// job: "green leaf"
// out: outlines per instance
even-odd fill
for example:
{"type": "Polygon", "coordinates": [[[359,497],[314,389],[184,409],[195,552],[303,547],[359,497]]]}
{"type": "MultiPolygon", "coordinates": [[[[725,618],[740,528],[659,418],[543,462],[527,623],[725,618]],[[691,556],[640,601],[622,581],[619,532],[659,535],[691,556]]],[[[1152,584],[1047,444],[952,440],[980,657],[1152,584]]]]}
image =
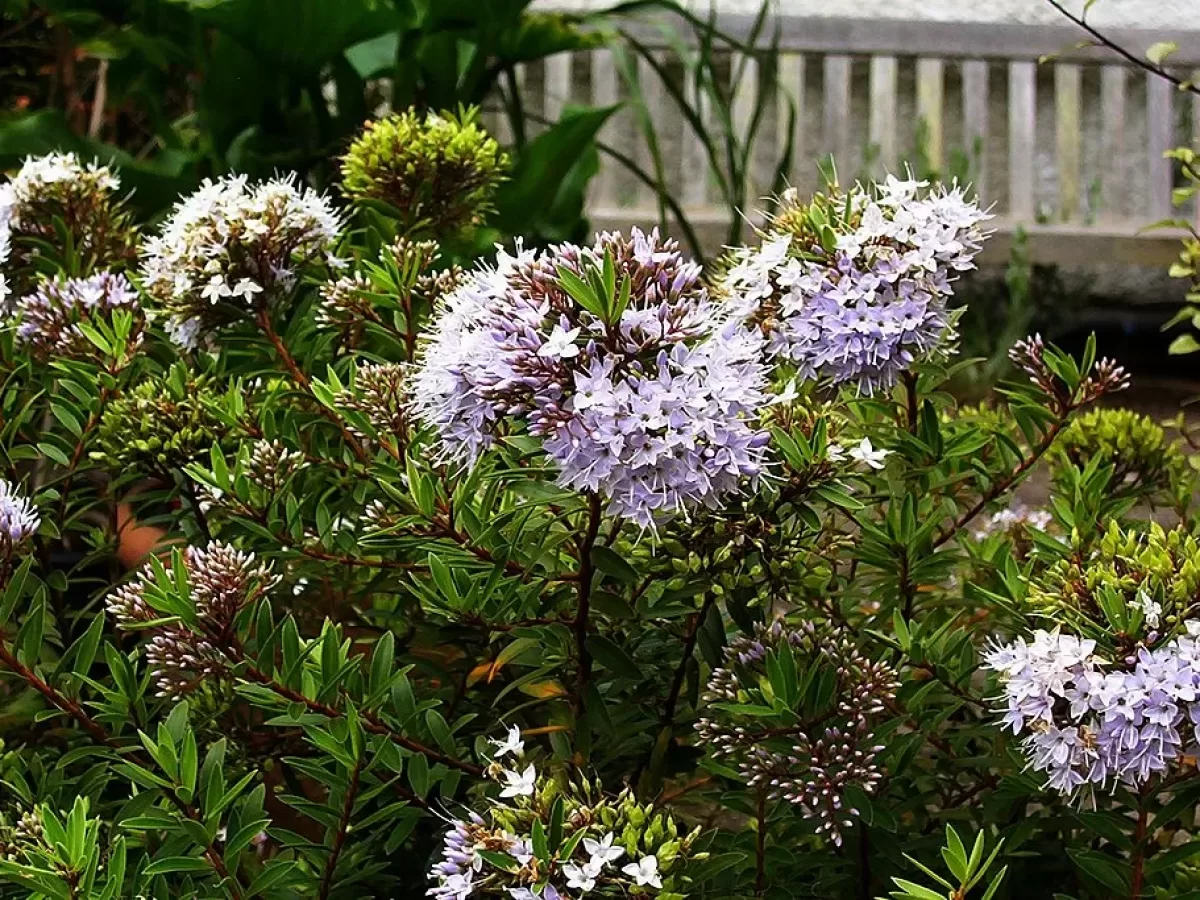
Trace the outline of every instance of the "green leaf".
{"type": "Polygon", "coordinates": [[[625,650],[609,639],[599,635],[592,635],[587,638],[587,647],[592,656],[615,676],[637,679],[642,677],[641,669],[625,650]]]}
{"type": "Polygon", "coordinates": [[[157,875],[178,872],[204,872],[211,871],[210,863],[202,856],[174,856],[156,860],[149,864],[143,872],[147,875],[157,875]]]}
{"type": "Polygon", "coordinates": [[[1167,59],[1178,50],[1178,46],[1175,42],[1165,41],[1153,43],[1146,51],[1146,59],[1155,65],[1161,66],[1167,59]]]}
{"type": "Polygon", "coordinates": [[[592,562],[597,570],[619,581],[629,584],[636,584],[641,580],[637,571],[625,560],[609,547],[597,545],[593,547],[590,554],[592,562]]]}

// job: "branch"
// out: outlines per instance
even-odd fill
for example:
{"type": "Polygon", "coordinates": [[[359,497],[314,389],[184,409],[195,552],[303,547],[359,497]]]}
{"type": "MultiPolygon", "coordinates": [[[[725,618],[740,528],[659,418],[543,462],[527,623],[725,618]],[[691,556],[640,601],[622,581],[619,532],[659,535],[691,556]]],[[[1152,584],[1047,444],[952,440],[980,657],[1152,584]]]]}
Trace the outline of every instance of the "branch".
{"type": "Polygon", "coordinates": [[[682,657],[676,669],[670,690],[666,699],[660,720],[660,730],[673,726],[678,702],[686,676],[687,665],[692,658],[698,638],[698,634],[709,611],[716,599],[716,594],[710,591],[706,595],[700,610],[695,614],[685,641],[682,657]]]}
{"type": "MultiPolygon", "coordinates": [[[[432,762],[440,763],[479,778],[485,773],[481,767],[449,756],[397,732],[374,714],[364,710],[360,712],[364,730],[376,735],[385,736],[398,746],[424,756],[432,762]]],[[[243,658],[241,662],[246,663],[242,673],[248,680],[266,687],[284,699],[302,704],[309,710],[331,718],[341,718],[344,714],[336,708],[312,699],[299,692],[277,682],[272,678],[256,668],[243,658]]]]}
{"type": "Polygon", "coordinates": [[[351,772],[341,813],[330,854],[327,860],[318,895],[321,900],[327,899],[333,886],[336,866],[346,841],[351,816],[359,788],[363,761],[361,752],[351,772]]]}
{"type": "MultiPolygon", "coordinates": [[[[311,379],[299,366],[281,338],[274,329],[268,308],[264,304],[258,311],[257,323],[273,346],[280,360],[294,381],[311,394],[311,379]]],[[[365,464],[369,462],[369,456],[355,437],[347,428],[341,417],[318,400],[317,408],[321,415],[333,423],[341,432],[344,439],[360,462],[365,464]]]]}
{"type": "Polygon", "coordinates": [[[938,534],[933,543],[934,550],[947,542],[984,510],[986,506],[1014,486],[1049,449],[1058,435],[1067,423],[1071,410],[1069,409],[1062,413],[1026,458],[1008,475],[993,484],[984,494],[975,505],[959,517],[947,528],[938,534]]]}
{"type": "Polygon", "coordinates": [[[589,496],[589,505],[587,529],[579,545],[579,557],[578,606],[573,625],[578,663],[578,675],[573,707],[576,718],[582,713],[585,693],[591,678],[592,660],[587,644],[594,565],[591,556],[600,528],[602,516],[602,500],[594,493],[589,496]]]}
{"type": "Polygon", "coordinates": [[[1050,5],[1066,18],[1082,29],[1100,45],[1114,52],[1133,65],[1167,81],[1178,89],[1200,94],[1200,88],[1190,82],[1180,79],[1161,66],[1139,57],[1123,47],[1086,22],[1082,16],[1075,15],[1056,0],[1046,0],[1050,5]]]}

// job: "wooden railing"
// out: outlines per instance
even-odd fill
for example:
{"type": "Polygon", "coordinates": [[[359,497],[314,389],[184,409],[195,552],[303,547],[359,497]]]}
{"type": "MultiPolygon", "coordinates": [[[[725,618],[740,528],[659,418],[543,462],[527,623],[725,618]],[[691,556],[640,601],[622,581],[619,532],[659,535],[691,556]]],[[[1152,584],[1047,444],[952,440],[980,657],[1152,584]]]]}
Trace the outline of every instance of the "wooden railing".
{"type": "MultiPolygon", "coordinates": [[[[748,197],[757,198],[770,190],[777,154],[791,137],[794,161],[787,179],[803,191],[817,187],[816,159],[831,153],[844,180],[895,170],[920,158],[921,166],[944,172],[964,169],[984,203],[992,205],[1001,239],[991,243],[992,259],[1007,255],[1005,236],[1020,226],[1029,233],[1032,257],[1065,263],[1120,262],[1165,265],[1177,253],[1178,229],[1144,230],[1150,223],[1170,217],[1198,219],[1194,202],[1179,210],[1172,205],[1173,165],[1162,153],[1173,146],[1200,143],[1200,100],[1120,60],[1111,51],[1077,46],[1083,36],[1072,26],[981,25],[908,21],[784,18],[778,22],[777,52],[730,54],[726,68],[746,67],[732,99],[732,122],[745,130],[758,108],[764,108],[766,126],[757,135],[748,197]],[[780,92],[762,91],[763,80],[779,84],[780,92]],[[789,136],[789,103],[798,111],[789,136]],[[763,70],[776,73],[775,79],[759,79],[763,70]]],[[[725,239],[730,211],[714,201],[710,164],[694,131],[689,128],[652,65],[642,58],[637,65],[638,89],[665,153],[667,184],[712,252],[725,239]]],[[[555,120],[566,102],[609,104],[633,95],[606,48],[583,55],[562,54],[521,73],[525,103],[549,120],[555,120]]],[[[606,158],[590,199],[590,214],[598,228],[655,223],[659,210],[653,191],[628,176],[619,163],[606,158]]],[[[1188,78],[1200,67],[1200,33],[1170,34],[1125,29],[1110,36],[1139,57],[1155,42],[1170,40],[1178,45],[1168,64],[1188,78]]],[[[607,125],[602,140],[648,168],[647,140],[627,109],[607,125]]],[[[670,69],[672,56],[659,27],[643,23],[630,26],[670,69]]],[[[731,15],[717,19],[721,30],[742,41],[752,28],[750,17],[731,15]]]]}

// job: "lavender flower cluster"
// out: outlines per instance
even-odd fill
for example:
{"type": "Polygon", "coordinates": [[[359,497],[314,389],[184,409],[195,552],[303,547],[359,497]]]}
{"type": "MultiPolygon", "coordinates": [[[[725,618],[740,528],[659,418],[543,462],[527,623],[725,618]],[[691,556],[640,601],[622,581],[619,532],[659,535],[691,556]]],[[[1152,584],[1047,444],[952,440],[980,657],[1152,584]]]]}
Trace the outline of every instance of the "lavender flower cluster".
{"type": "MultiPolygon", "coordinates": [[[[18,341],[26,345],[36,357],[43,360],[59,357],[75,357],[96,351],[94,346],[79,326],[117,310],[140,311],[137,291],[123,274],[104,271],[85,278],[56,278],[43,282],[36,291],[19,298],[13,310],[19,319],[17,330],[18,341]]],[[[140,341],[140,329],[136,339],[140,341]]]]}
{"type": "Polygon", "coordinates": [[[471,464],[506,425],[523,423],[559,467],[561,484],[607,497],[611,513],[647,527],[693,506],[710,505],[762,472],[768,436],[754,425],[757,413],[767,402],[759,339],[752,331],[722,318],[702,284],[700,266],[684,259],[675,243],[634,229],[629,238],[603,233],[589,249],[563,243],[542,253],[519,249],[514,256],[500,250],[495,267],[479,269],[444,301],[412,381],[416,419],[434,430],[448,459],[471,464]],[[562,285],[562,270],[584,279],[608,255],[613,261],[618,282],[628,278],[631,301],[611,323],[584,309],[562,285]]]}
{"type": "Polygon", "coordinates": [[[810,209],[835,211],[838,217],[812,228],[813,218],[800,213],[794,192],[784,196],[786,206],[760,247],[740,249],[721,286],[727,303],[740,315],[756,321],[767,334],[769,354],[794,362],[802,379],[828,378],[833,384],[849,384],[867,394],[892,387],[900,374],[953,338],[948,305],[954,274],[971,269],[985,236],[981,226],[990,217],[966,198],[961,187],[926,189],[928,183],[889,177],[885,184],[866,188],[858,185],[844,197],[816,198],[810,209]],[[803,227],[788,227],[788,222],[805,223],[803,227]]]}
{"type": "Polygon", "coordinates": [[[1066,795],[1107,786],[1119,781],[1136,788],[1180,761],[1186,747],[1196,746],[1195,726],[1200,723],[1200,622],[1187,622],[1186,632],[1152,649],[1143,645],[1115,663],[1096,654],[1096,641],[1054,631],[1037,630],[1030,642],[1023,638],[993,647],[985,656],[987,667],[997,672],[1004,686],[1004,725],[1023,738],[1023,745],[1032,767],[1047,776],[1047,785],[1066,795]]]}
{"type": "Polygon", "coordinates": [[[874,726],[899,687],[895,670],[885,662],[868,660],[844,634],[819,633],[811,621],[793,630],[778,619],[771,626],[760,625],[753,636],[738,636],[728,645],[723,666],[713,670],[703,699],[717,705],[713,714],[699,718],[696,727],[700,739],[714,757],[732,760],[750,787],[765,790],[770,800],[783,798],[798,806],[806,817],[815,819],[817,834],[827,834],[836,845],[842,843],[841,829],[850,825],[859,810],[845,806],[844,790],[853,785],[870,794],[883,776],[876,757],[883,748],[872,741],[874,726]],[[753,704],[771,708],[771,702],[761,697],[760,681],[768,677],[768,657],[779,659],[781,652],[792,655],[801,676],[813,666],[832,669],[836,680],[831,707],[809,722],[782,724],[734,711],[753,704]]]}
{"type": "Polygon", "coordinates": [[[7,480],[0,479],[0,555],[8,556],[17,547],[34,535],[40,526],[40,517],[31,502],[23,495],[19,489],[7,480]]]}
{"type": "Polygon", "coordinates": [[[159,234],[149,239],[142,248],[142,277],[145,290],[166,311],[168,331],[176,342],[189,350],[199,345],[201,333],[226,325],[241,312],[254,309],[291,290],[304,266],[321,261],[337,267],[342,263],[331,253],[343,223],[327,198],[296,183],[294,177],[274,179],[255,185],[248,184],[245,176],[229,176],[216,181],[205,180],[200,189],[178,203],[159,234]]]}
{"type": "Polygon", "coordinates": [[[492,740],[496,756],[487,773],[503,786],[484,816],[469,810],[465,818],[451,820],[440,854],[428,875],[433,883],[426,895],[437,900],[463,900],[474,895],[506,896],[515,900],[571,900],[593,893],[600,896],[651,896],[673,886],[671,871],[700,831],[680,835],[674,820],[651,806],[639,807],[627,791],[614,801],[592,796],[568,782],[566,788],[538,773],[535,765],[526,762],[519,727],[513,726],[503,740],[492,740]],[[556,800],[563,804],[562,841],[538,858],[533,835],[546,826],[545,820],[556,800]],[[508,769],[502,759],[512,755],[515,766],[508,769]],[[510,864],[497,866],[497,857],[510,864]]]}
{"type": "Polygon", "coordinates": [[[190,547],[185,551],[184,562],[190,586],[194,617],[189,621],[174,619],[154,606],[147,595],[160,590],[153,572],[143,567],[135,579],[115,589],[106,600],[106,608],[119,627],[132,630],[148,629],[153,633],[146,649],[146,657],[159,697],[177,697],[193,691],[208,679],[220,678],[229,666],[235,619],[239,611],[278,583],[269,563],[259,563],[254,555],[223,543],[213,543],[206,548],[190,547]]]}

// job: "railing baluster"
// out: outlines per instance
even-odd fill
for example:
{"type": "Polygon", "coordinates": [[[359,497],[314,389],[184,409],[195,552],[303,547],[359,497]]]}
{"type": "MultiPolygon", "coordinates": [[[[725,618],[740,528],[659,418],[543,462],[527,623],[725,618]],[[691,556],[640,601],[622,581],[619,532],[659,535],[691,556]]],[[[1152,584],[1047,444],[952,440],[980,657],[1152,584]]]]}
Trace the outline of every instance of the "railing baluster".
{"type": "MultiPolygon", "coordinates": [[[[734,130],[741,145],[745,150],[760,97],[760,67],[758,59],[754,55],[736,53],[731,60],[731,79],[737,79],[732,85],[732,102],[731,113],[734,130]]],[[[754,148],[750,147],[745,163],[744,180],[745,197],[743,205],[747,210],[756,204],[762,185],[757,182],[759,174],[756,170],[754,148]]]]}
{"type": "Polygon", "coordinates": [[[916,92],[918,121],[922,127],[925,144],[924,148],[930,167],[940,173],[944,164],[944,62],[940,59],[921,58],[917,63],[917,77],[916,92]]]}
{"type": "Polygon", "coordinates": [[[851,57],[831,53],[823,59],[823,121],[822,154],[832,154],[839,171],[839,178],[851,179],[849,144],[851,69],[851,57]]]}
{"type": "MultiPolygon", "coordinates": [[[[591,52],[591,75],[592,105],[607,107],[616,104],[619,99],[619,83],[617,69],[610,50],[602,48],[591,52]]],[[[620,205],[618,193],[618,175],[622,170],[622,163],[602,153],[599,170],[590,187],[591,195],[590,204],[595,207],[608,209],[620,205]]],[[[600,133],[600,139],[605,143],[623,152],[628,150],[627,141],[621,141],[622,135],[627,136],[628,129],[621,129],[617,113],[606,122],[600,133]]]]}
{"type": "Polygon", "coordinates": [[[1060,63],[1054,66],[1055,84],[1055,123],[1057,168],[1059,183],[1059,218],[1064,222],[1073,220],[1078,216],[1080,196],[1080,164],[1081,148],[1080,115],[1081,77],[1079,65],[1060,63]]]}
{"type": "Polygon", "coordinates": [[[556,122],[560,119],[563,109],[571,100],[573,83],[572,72],[573,56],[569,53],[559,53],[545,59],[543,91],[544,95],[543,108],[545,118],[551,122],[556,122]]]}
{"type": "Polygon", "coordinates": [[[1036,113],[1036,71],[1034,62],[1014,61],[1009,63],[1009,214],[1015,221],[1029,223],[1034,215],[1034,164],[1036,113]]]}
{"type": "Polygon", "coordinates": [[[1101,150],[1102,154],[1101,199],[1102,208],[1106,211],[1104,218],[1112,221],[1130,215],[1128,185],[1128,176],[1125,170],[1126,90],[1127,69],[1122,65],[1105,65],[1101,71],[1101,150]]]}
{"type": "Polygon", "coordinates": [[[896,56],[873,56],[870,61],[870,84],[869,139],[876,156],[871,174],[877,176],[884,172],[895,171],[898,159],[896,110],[898,89],[898,66],[896,56]]]}
{"type": "Polygon", "coordinates": [[[791,144],[791,164],[787,175],[790,185],[798,186],[805,181],[811,161],[807,156],[805,117],[805,81],[804,58],[801,54],[784,52],[779,55],[776,102],[777,114],[777,148],[779,157],[790,138],[791,144]]]}
{"type": "Polygon", "coordinates": [[[1172,98],[1175,88],[1165,80],[1147,72],[1146,79],[1147,128],[1147,193],[1150,206],[1149,216],[1154,219],[1166,218],[1172,215],[1171,193],[1172,189],[1172,163],[1162,155],[1174,146],[1172,98]]]}
{"type": "Polygon", "coordinates": [[[967,60],[962,63],[963,121],[964,148],[970,162],[969,176],[973,184],[975,193],[981,202],[988,201],[987,171],[989,140],[989,62],[982,60],[967,60]]]}

